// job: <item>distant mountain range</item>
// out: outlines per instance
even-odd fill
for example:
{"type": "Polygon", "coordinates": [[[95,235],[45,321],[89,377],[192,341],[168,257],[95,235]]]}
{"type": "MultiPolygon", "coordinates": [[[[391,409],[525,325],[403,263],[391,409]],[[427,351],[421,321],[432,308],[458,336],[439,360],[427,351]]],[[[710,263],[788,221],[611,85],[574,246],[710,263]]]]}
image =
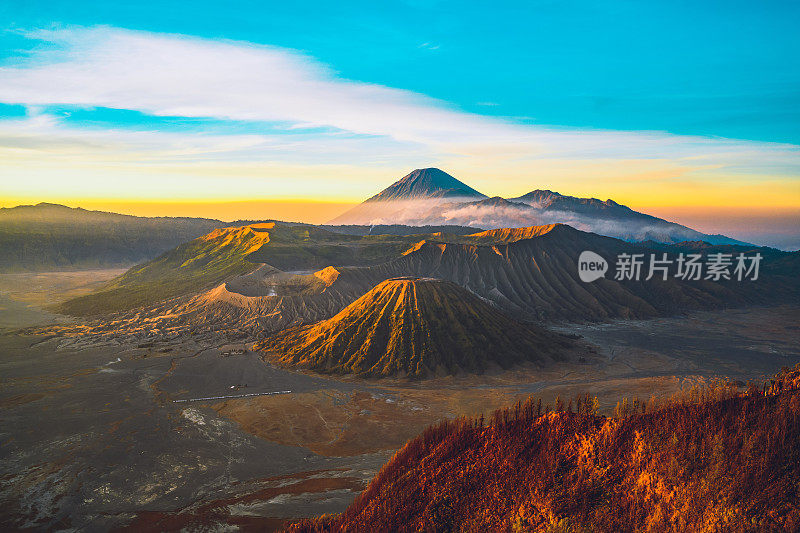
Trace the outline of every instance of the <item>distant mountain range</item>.
{"type": "MultiPolygon", "coordinates": [[[[223,222],[217,219],[181,217],[143,217],[69,207],[57,204],[42,203],[0,209],[0,272],[17,272],[75,270],[99,268],[128,267],[151,260],[183,243],[202,236],[218,228],[242,226],[256,221],[223,222]]],[[[440,231],[459,234],[474,233],[474,228],[442,226],[422,228],[393,224],[384,226],[336,226],[328,228],[332,232],[357,236],[384,234],[402,236],[417,233],[430,233],[440,231]]],[[[333,255],[306,268],[321,268],[329,264],[341,250],[328,248],[327,252],[333,255]]],[[[301,233],[315,227],[299,223],[281,222],[281,228],[302,227],[301,233]]],[[[325,255],[326,249],[318,247],[310,254],[325,255]]],[[[317,234],[327,233],[321,229],[317,234]]]]}
{"type": "Polygon", "coordinates": [[[416,169],[379,193],[331,221],[330,224],[362,224],[455,225],[489,229],[530,226],[557,223],[565,223],[582,230],[630,241],[644,241],[649,240],[668,243],[696,240],[716,244],[748,244],[725,236],[705,234],[679,224],[635,211],[610,199],[603,201],[597,199],[566,196],[550,190],[535,190],[515,198],[488,197],[437,168],[416,169]]]}
{"type": "MultiPolygon", "coordinates": [[[[515,198],[488,197],[441,170],[435,168],[417,169],[326,225],[315,226],[299,223],[281,222],[279,227],[305,227],[319,236],[324,231],[358,237],[384,235],[404,236],[438,233],[465,235],[484,229],[525,227],[555,223],[566,223],[578,229],[630,241],[650,241],[664,243],[699,241],[715,244],[747,244],[725,236],[704,234],[687,227],[635,211],[613,201],[567,196],[548,190],[535,190],[515,198]]],[[[68,207],[56,204],[41,203],[11,208],[0,208],[0,272],[14,272],[126,267],[148,261],[177,246],[220,228],[274,220],[225,222],[207,218],[171,217],[142,217],[68,207]]],[[[345,249],[315,244],[307,253],[319,260],[306,262],[302,268],[318,268],[339,263],[337,258],[345,249]]],[[[275,264],[280,269],[288,264],[275,264]]],[[[359,257],[355,264],[364,264],[359,257]]]]}
{"type": "Polygon", "coordinates": [[[56,204],[41,203],[39,204],[0,209],[0,271],[31,271],[126,267],[151,259],[181,243],[206,234],[226,224],[218,220],[200,218],[140,217],[68,207],[56,204]]]}
{"type": "MultiPolygon", "coordinates": [[[[640,243],[627,242],[558,225],[490,230],[469,235],[439,233],[407,236],[356,236],[333,233],[316,227],[278,224],[227,228],[186,243],[156,259],[133,269],[101,291],[65,302],[57,309],[65,314],[86,316],[125,311],[134,323],[146,316],[153,318],[152,326],[167,330],[221,330],[232,327],[256,336],[268,336],[290,327],[328,320],[386,279],[401,277],[436,278],[453,282],[521,321],[604,320],[622,318],[645,319],[690,310],[793,302],[799,297],[800,252],[788,253],[769,248],[734,245],[640,243]],[[614,280],[613,269],[618,254],[667,254],[674,260],[678,253],[717,253],[763,255],[758,281],[719,280],[681,280],[671,275],[666,279],[614,280]],[[607,261],[612,271],[606,278],[585,284],[578,275],[578,258],[584,250],[594,251],[607,261]]],[[[110,325],[109,334],[114,334],[119,325],[110,325]]]]}

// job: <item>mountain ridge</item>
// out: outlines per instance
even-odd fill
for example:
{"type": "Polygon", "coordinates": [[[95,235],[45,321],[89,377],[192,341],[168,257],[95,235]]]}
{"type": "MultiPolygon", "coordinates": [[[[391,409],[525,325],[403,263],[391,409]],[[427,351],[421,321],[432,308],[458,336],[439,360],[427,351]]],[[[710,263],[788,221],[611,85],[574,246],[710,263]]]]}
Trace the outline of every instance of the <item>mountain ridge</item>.
{"type": "Polygon", "coordinates": [[[154,297],[165,300],[185,294],[198,288],[210,288],[222,279],[245,274],[258,268],[259,264],[247,258],[271,240],[269,230],[275,226],[272,222],[252,225],[219,228],[205,235],[184,243],[148,262],[131,268],[121,276],[112,280],[98,292],[79,297],[58,305],[57,310],[67,314],[94,314],[114,311],[116,306],[134,307],[151,304],[154,297]]]}
{"type": "Polygon", "coordinates": [[[449,281],[427,278],[400,277],[384,280],[331,318],[315,324],[287,329],[259,342],[257,348],[269,354],[268,358],[284,364],[327,373],[349,373],[369,377],[397,376],[415,378],[427,377],[437,373],[455,373],[460,371],[482,373],[492,364],[507,368],[516,363],[527,362],[542,364],[561,357],[559,352],[569,344],[566,340],[535,326],[517,322],[467,290],[449,281]]]}
{"type": "MultiPolygon", "coordinates": [[[[647,246],[580,231],[563,224],[549,226],[486,231],[469,236],[437,234],[414,236],[416,240],[390,241],[390,260],[362,266],[344,266],[337,261],[315,271],[284,271],[269,262],[286,256],[276,241],[287,239],[277,235],[259,250],[248,255],[246,273],[200,280],[180,298],[166,300],[164,291],[150,291],[147,284],[130,288],[153,298],[133,309],[133,298],[111,298],[109,293],[101,292],[66,302],[60,310],[75,315],[96,315],[100,309],[118,313],[119,320],[137,323],[143,316],[163,330],[213,331],[233,327],[258,339],[290,327],[306,325],[331,318],[384,280],[399,277],[438,278],[455,283],[523,322],[602,321],[617,319],[645,319],[696,310],[790,303],[800,297],[797,274],[800,270],[800,253],[789,253],[767,248],[732,246],[710,246],[699,250],[691,244],[647,246]],[[763,257],[759,281],[686,281],[677,279],[629,280],[613,280],[614,259],[619,253],[668,254],[674,259],[678,253],[717,253],[761,253],[763,257]],[[608,261],[612,271],[604,278],[588,284],[578,279],[577,260],[583,250],[594,250],[608,261]]],[[[117,326],[100,324],[96,329],[114,336],[117,326]]],[[[341,259],[353,257],[348,246],[335,245],[344,250],[341,259]]],[[[303,227],[289,229],[304,235],[303,227]]],[[[179,273],[173,272],[166,279],[173,279],[179,273]]],[[[299,240],[300,252],[306,247],[299,240]]]]}
{"type": "Polygon", "coordinates": [[[43,202],[35,205],[25,205],[0,209],[0,271],[11,272],[84,269],[128,266],[152,259],[182,243],[206,234],[217,228],[230,225],[214,219],[182,217],[141,217],[101,211],[95,211],[43,202]]]}
{"type": "Polygon", "coordinates": [[[788,368],[768,383],[741,391],[732,382],[708,386],[697,399],[679,399],[663,404],[622,400],[613,416],[599,415],[588,393],[565,407],[559,398],[553,410],[533,398],[485,416],[447,420],[430,427],[399,450],[344,512],[303,521],[288,528],[291,532],[376,531],[545,531],[549,532],[690,531],[798,531],[800,524],[797,480],[800,458],[797,442],[800,437],[800,367],[788,368]]]}
{"type": "Polygon", "coordinates": [[[546,189],[536,189],[515,198],[487,197],[438,168],[416,169],[380,192],[332,220],[328,224],[402,224],[422,226],[451,225],[490,229],[564,223],[580,229],[633,242],[651,240],[670,243],[692,240],[704,240],[712,244],[750,244],[723,235],[703,233],[683,225],[636,211],[611,199],[582,198],[565,195],[546,189]],[[415,184],[419,184],[419,190],[415,190],[415,184]]]}

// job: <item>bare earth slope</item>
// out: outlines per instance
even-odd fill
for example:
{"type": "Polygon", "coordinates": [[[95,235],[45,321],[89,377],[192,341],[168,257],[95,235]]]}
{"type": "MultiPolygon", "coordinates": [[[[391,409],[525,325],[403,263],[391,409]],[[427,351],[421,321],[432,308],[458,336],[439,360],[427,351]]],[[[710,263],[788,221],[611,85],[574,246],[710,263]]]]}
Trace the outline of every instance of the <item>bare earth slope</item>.
{"type": "MultiPolygon", "coordinates": [[[[277,259],[288,262],[311,253],[315,262],[321,256],[313,254],[321,236],[310,241],[286,239],[286,244],[278,244],[280,228],[269,229],[269,242],[253,253],[215,264],[240,269],[229,273],[219,270],[210,278],[193,278],[182,265],[189,258],[163,263],[163,270],[143,269],[160,275],[152,279],[124,277],[132,284],[120,293],[103,292],[67,302],[64,307],[75,314],[89,314],[100,309],[131,312],[120,317],[122,323],[151,319],[150,328],[199,331],[211,329],[237,329],[251,336],[273,333],[290,326],[306,324],[328,319],[386,279],[406,276],[445,279],[469,290],[523,321],[568,321],[667,316],[686,311],[790,303],[800,298],[800,253],[789,253],[767,248],[699,245],[695,242],[675,245],[629,243],[556,224],[538,227],[494,230],[466,236],[436,234],[413,237],[357,236],[365,242],[328,242],[340,261],[315,273],[289,272],[274,268],[270,261],[277,259]],[[613,280],[617,254],[667,254],[673,261],[679,253],[763,254],[758,280],[685,281],[674,277],[674,264],[668,279],[646,279],[646,264],[640,280],[613,280]],[[578,256],[587,249],[602,255],[610,263],[606,278],[589,283],[580,281],[577,270],[578,256]],[[370,262],[387,256],[391,259],[364,267],[339,266],[354,259],[353,245],[369,252],[370,262]],[[182,297],[159,303],[179,294],[162,290],[172,283],[183,290],[182,297]],[[146,292],[145,302],[128,296],[146,292]],[[89,305],[103,299],[107,306],[89,305]]],[[[117,330],[121,323],[107,321],[95,328],[117,330]]],[[[215,251],[219,249],[220,236],[214,240],[215,251]]]]}
{"type": "Polygon", "coordinates": [[[100,292],[70,300],[61,305],[59,310],[67,314],[80,315],[96,314],[145,305],[210,286],[232,276],[244,274],[257,268],[258,264],[248,260],[248,256],[259,249],[269,241],[269,230],[274,226],[274,222],[238,227],[222,228],[183,244],[151,261],[133,268],[112,282],[100,292]]]}
{"type": "Polygon", "coordinates": [[[285,330],[259,343],[258,348],[273,354],[275,359],[282,363],[329,373],[352,373],[365,376],[387,376],[394,375],[420,377],[439,371],[450,373],[461,371],[483,373],[491,363],[507,368],[516,363],[528,361],[544,364],[560,357],[560,350],[567,346],[567,340],[534,326],[518,323],[458,285],[441,280],[401,278],[385,280],[330,319],[312,325],[285,330]]]}

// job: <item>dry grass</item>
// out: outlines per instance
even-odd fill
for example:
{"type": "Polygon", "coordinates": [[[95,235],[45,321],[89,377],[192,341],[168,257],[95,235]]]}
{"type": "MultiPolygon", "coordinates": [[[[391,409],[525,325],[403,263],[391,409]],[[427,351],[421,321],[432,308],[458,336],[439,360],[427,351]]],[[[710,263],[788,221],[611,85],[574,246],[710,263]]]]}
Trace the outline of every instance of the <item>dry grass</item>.
{"type": "Polygon", "coordinates": [[[766,385],[739,392],[735,386],[724,381],[693,389],[664,403],[626,402],[618,406],[616,417],[597,416],[597,403],[587,395],[565,405],[560,400],[551,412],[530,401],[494,413],[489,420],[465,418],[432,426],[398,452],[354,503],[343,514],[295,525],[294,531],[720,531],[797,531],[800,525],[800,365],[794,371],[784,372],[766,385]]]}

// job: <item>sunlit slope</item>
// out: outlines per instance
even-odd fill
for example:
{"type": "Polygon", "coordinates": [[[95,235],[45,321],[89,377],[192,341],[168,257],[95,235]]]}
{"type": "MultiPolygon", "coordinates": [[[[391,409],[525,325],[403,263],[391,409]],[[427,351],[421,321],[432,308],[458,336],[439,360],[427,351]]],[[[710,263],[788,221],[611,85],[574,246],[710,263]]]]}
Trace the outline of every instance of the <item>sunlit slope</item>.
{"type": "Polygon", "coordinates": [[[270,222],[245,226],[219,229],[176,248],[146,263],[136,266],[114,281],[103,291],[67,302],[58,310],[73,315],[85,315],[123,311],[142,306],[151,306],[176,296],[197,294],[233,277],[249,273],[261,265],[267,265],[259,272],[268,273],[277,269],[287,271],[303,271],[319,269],[331,264],[370,265],[391,259],[421,237],[417,236],[368,236],[346,235],[307,225],[270,222]]]}
{"type": "Polygon", "coordinates": [[[690,310],[789,303],[800,298],[800,253],[787,253],[772,249],[737,246],[712,246],[701,243],[666,245],[655,243],[635,244],[578,230],[562,224],[495,230],[468,235],[437,234],[404,236],[382,235],[370,236],[342,235],[311,226],[278,223],[262,231],[270,236],[243,259],[219,244],[225,239],[219,232],[210,242],[194,241],[130,272],[113,284],[128,289],[125,299],[110,291],[67,303],[64,309],[75,314],[126,310],[142,306],[152,308],[168,298],[182,294],[196,297],[188,305],[155,310],[159,315],[179,313],[195,322],[231,325],[232,320],[259,326],[270,332],[292,324],[307,323],[329,318],[386,279],[405,276],[445,279],[466,288],[522,320],[599,320],[664,316],[690,310]],[[758,281],[708,280],[684,281],[673,277],[646,280],[649,255],[667,253],[674,261],[678,253],[763,254],[758,281]],[[610,266],[605,278],[587,284],[578,277],[578,256],[587,249],[604,256],[610,266]],[[614,280],[615,259],[622,254],[642,254],[644,262],[639,280],[614,280]],[[203,261],[188,261],[194,254],[202,256],[203,261]],[[327,272],[321,278],[311,273],[318,270],[327,272]],[[163,280],[164,292],[157,288],[159,279],[163,280]],[[212,265],[208,273],[202,265],[212,265]]]}
{"type": "Polygon", "coordinates": [[[435,236],[419,241],[396,259],[370,268],[343,270],[334,286],[360,285],[362,289],[381,279],[404,275],[443,278],[463,286],[508,310],[543,319],[574,319],[643,318],[668,315],[687,310],[786,302],[799,295],[800,255],[762,248],[731,246],[707,246],[699,250],[678,245],[635,244],[578,230],[562,224],[526,228],[493,230],[469,236],[435,236]],[[658,255],[666,251],[674,261],[679,252],[708,254],[714,252],[762,254],[763,260],[758,281],[712,280],[683,281],[671,275],[665,281],[657,277],[647,280],[647,263],[643,266],[639,280],[614,280],[616,258],[621,254],[643,254],[645,262],[652,253],[658,255]],[[610,268],[605,278],[589,283],[579,280],[577,259],[584,250],[591,250],[606,258],[610,268]]]}
{"type": "Polygon", "coordinates": [[[799,531],[800,525],[800,394],[795,370],[793,379],[778,377],[775,385],[741,394],[718,388],[697,402],[679,403],[643,414],[641,406],[623,411],[614,419],[595,415],[590,400],[564,411],[541,414],[533,401],[497,412],[485,422],[473,419],[444,422],[406,444],[383,468],[368,487],[343,514],[295,525],[292,531],[548,531],[552,532],[687,531],[799,531]]]}
{"type": "Polygon", "coordinates": [[[363,376],[398,376],[421,377],[439,372],[453,373],[459,371],[481,373],[493,364],[505,368],[525,361],[546,364],[560,357],[568,341],[534,326],[518,323],[468,291],[450,282],[430,279],[390,279],[381,283],[330,319],[312,325],[286,330],[259,343],[258,347],[282,363],[329,373],[351,373],[363,376]]]}
{"type": "Polygon", "coordinates": [[[556,228],[557,224],[544,225],[515,228],[504,228],[489,230],[471,234],[464,239],[464,242],[470,242],[476,244],[506,244],[526,239],[530,239],[544,235],[556,228]]]}
{"type": "Polygon", "coordinates": [[[102,291],[65,302],[58,310],[70,315],[89,315],[129,309],[210,287],[228,277],[247,273],[257,268],[257,264],[249,260],[249,256],[258,250],[269,241],[269,230],[274,227],[274,222],[247,226],[220,229],[181,245],[151,261],[131,269],[122,276],[113,281],[102,291]]]}

